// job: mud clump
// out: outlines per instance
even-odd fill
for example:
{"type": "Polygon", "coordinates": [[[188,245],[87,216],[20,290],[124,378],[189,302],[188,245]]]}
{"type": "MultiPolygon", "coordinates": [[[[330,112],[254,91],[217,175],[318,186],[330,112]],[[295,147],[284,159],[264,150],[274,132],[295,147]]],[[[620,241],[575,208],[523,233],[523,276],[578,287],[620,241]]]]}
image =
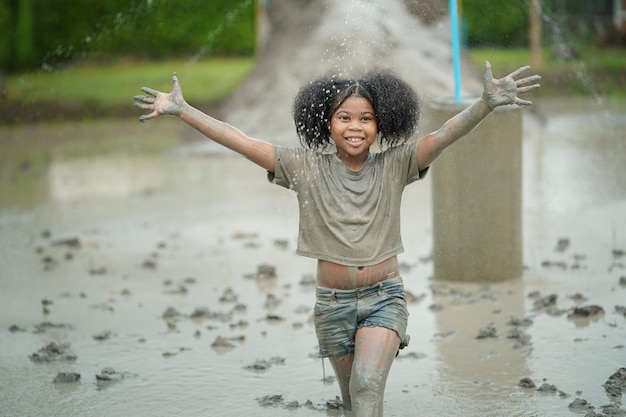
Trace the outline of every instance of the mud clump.
{"type": "Polygon", "coordinates": [[[516,327],[508,331],[507,338],[514,341],[514,348],[519,349],[523,347],[531,345],[531,339],[530,335],[525,332],[518,327],[516,327]]]}
{"type": "Polygon", "coordinates": [[[267,264],[260,264],[257,269],[256,278],[259,280],[265,280],[272,279],[276,278],[277,275],[275,266],[267,264]]]}
{"type": "Polygon", "coordinates": [[[269,407],[291,409],[305,408],[316,411],[323,411],[343,409],[343,402],[337,396],[335,399],[326,401],[325,405],[318,404],[314,404],[311,400],[307,400],[301,404],[299,401],[286,401],[281,394],[277,394],[273,395],[267,395],[263,397],[257,398],[257,403],[262,407],[269,407]]]}
{"type": "Polygon", "coordinates": [[[497,329],[493,323],[491,323],[479,329],[478,335],[475,337],[478,339],[494,338],[498,338],[498,333],[497,329]]]}
{"type": "Polygon", "coordinates": [[[568,314],[568,318],[587,318],[594,317],[599,315],[604,314],[604,310],[601,306],[593,305],[583,306],[573,308],[568,314]]]}
{"type": "Polygon", "coordinates": [[[252,364],[244,367],[244,369],[252,371],[260,372],[268,370],[271,366],[276,365],[284,365],[285,359],[281,357],[273,357],[268,360],[262,359],[258,359],[252,364]]]}
{"type": "Polygon", "coordinates": [[[76,360],[78,356],[69,350],[69,344],[59,344],[52,342],[33,353],[29,357],[32,361],[36,363],[63,362],[71,362],[76,360]]]}
{"type": "Polygon", "coordinates": [[[595,408],[594,406],[590,404],[587,400],[579,398],[577,398],[569,404],[568,407],[570,410],[578,412],[594,410],[595,408]]]}
{"type": "Polygon", "coordinates": [[[532,292],[534,293],[529,294],[529,298],[534,299],[534,310],[538,310],[542,309],[553,308],[555,307],[558,298],[558,294],[552,294],[545,296],[541,296],[541,294],[537,292],[532,292]]]}
{"type": "Polygon", "coordinates": [[[622,397],[622,395],[626,389],[626,368],[623,367],[618,370],[607,379],[603,386],[604,387],[608,397],[612,399],[618,399],[622,397]]]}
{"type": "Polygon", "coordinates": [[[53,382],[53,383],[58,384],[64,384],[75,383],[79,381],[81,376],[79,373],[71,372],[59,372],[55,378],[53,382]]]}
{"type": "Polygon", "coordinates": [[[529,389],[534,389],[536,388],[536,384],[535,383],[531,378],[527,377],[522,377],[524,378],[521,378],[518,384],[519,387],[529,389]]]}
{"type": "Polygon", "coordinates": [[[98,389],[103,389],[109,386],[120,382],[128,377],[132,376],[136,376],[129,373],[123,372],[119,372],[114,369],[110,367],[104,367],[100,373],[95,375],[96,381],[96,385],[98,389]]]}

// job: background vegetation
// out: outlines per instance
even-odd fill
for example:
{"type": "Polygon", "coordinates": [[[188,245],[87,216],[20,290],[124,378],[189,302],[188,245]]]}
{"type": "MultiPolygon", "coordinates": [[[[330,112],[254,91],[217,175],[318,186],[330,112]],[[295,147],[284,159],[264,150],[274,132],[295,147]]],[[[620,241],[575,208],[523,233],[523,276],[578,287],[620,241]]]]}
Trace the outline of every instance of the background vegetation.
{"type": "MultiPolygon", "coordinates": [[[[177,70],[184,77],[186,97],[199,105],[210,106],[233,91],[254,65],[256,42],[255,14],[256,0],[71,0],[0,0],[0,122],[23,123],[40,120],[127,115],[135,110],[129,105],[129,97],[139,93],[138,86],[147,85],[164,90],[169,89],[169,77],[162,76],[177,70]]],[[[539,69],[544,77],[541,94],[577,95],[606,94],[622,97],[626,96],[626,53],[611,25],[612,0],[541,0],[542,12],[544,66],[539,69]],[[554,54],[557,49],[568,52],[569,56],[554,54]]],[[[530,62],[528,47],[528,0],[460,0],[465,50],[480,69],[487,55],[494,66],[505,71],[530,62]]],[[[447,5],[447,0],[430,0],[440,2],[443,10],[447,5]]],[[[263,0],[265,6],[278,4],[263,0]]]]}
{"type": "MultiPolygon", "coordinates": [[[[465,43],[470,47],[523,47],[528,45],[528,30],[529,0],[466,0],[461,2],[461,13],[464,27],[465,43]]],[[[544,30],[544,44],[548,45],[555,42],[583,42],[602,43],[609,42],[612,35],[611,26],[612,0],[540,0],[544,30]]]]}
{"type": "Polygon", "coordinates": [[[113,57],[126,56],[154,59],[187,56],[252,56],[255,47],[254,0],[91,0],[58,1],[54,0],[0,0],[0,72],[15,73],[39,68],[51,70],[77,60],[109,60],[113,57]]]}

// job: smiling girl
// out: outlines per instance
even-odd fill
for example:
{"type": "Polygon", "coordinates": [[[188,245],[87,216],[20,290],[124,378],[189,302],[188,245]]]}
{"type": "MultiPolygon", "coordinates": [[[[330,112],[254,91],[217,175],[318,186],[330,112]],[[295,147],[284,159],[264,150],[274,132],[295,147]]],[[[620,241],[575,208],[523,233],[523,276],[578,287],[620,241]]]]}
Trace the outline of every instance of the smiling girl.
{"type": "Polygon", "coordinates": [[[152,112],[139,118],[143,122],[162,115],[174,115],[212,140],[239,153],[268,171],[268,177],[271,182],[295,191],[299,202],[299,229],[297,254],[317,259],[317,285],[314,318],[320,357],[328,357],[337,377],[345,408],[357,417],[382,416],[384,391],[389,370],[397,352],[409,343],[406,333],[408,314],[403,283],[399,272],[397,256],[403,249],[400,233],[400,204],[405,186],[424,177],[430,165],[443,150],[468,133],[497,106],[510,104],[531,105],[517,95],[539,87],[539,76],[519,77],[529,67],[523,67],[501,79],[493,79],[490,63],[485,62],[484,89],[481,98],[433,132],[416,141],[411,141],[420,117],[418,97],[407,83],[389,71],[373,72],[359,79],[321,78],[302,87],[294,101],[293,113],[296,130],[303,148],[288,148],[251,138],[235,128],[199,111],[185,102],[179,81],[174,73],[172,93],[164,93],[143,86],[144,95],[135,97],[135,106],[152,112]],[[382,151],[372,153],[371,148],[376,142],[382,151]]]}

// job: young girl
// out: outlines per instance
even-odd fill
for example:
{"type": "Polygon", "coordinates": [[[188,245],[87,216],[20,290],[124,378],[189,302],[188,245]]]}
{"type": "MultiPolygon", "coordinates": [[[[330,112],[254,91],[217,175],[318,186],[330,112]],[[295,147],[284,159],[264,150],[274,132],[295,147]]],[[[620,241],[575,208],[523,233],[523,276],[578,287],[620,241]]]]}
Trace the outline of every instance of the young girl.
{"type": "Polygon", "coordinates": [[[135,106],[152,112],[139,118],[143,122],[162,115],[174,115],[212,140],[241,154],[268,171],[269,181],[296,191],[300,210],[298,254],[317,259],[317,299],[314,309],[314,319],[321,357],[328,357],[337,377],[345,408],[358,417],[382,416],[384,388],[392,362],[398,351],[409,343],[406,333],[408,315],[402,278],[399,273],[397,255],[403,251],[400,235],[400,203],[404,186],[424,177],[430,165],[444,149],[469,132],[497,106],[510,104],[531,105],[517,95],[539,87],[539,76],[519,77],[530,67],[523,67],[501,79],[493,79],[490,63],[485,62],[483,96],[437,130],[416,141],[407,141],[415,132],[420,117],[420,108],[416,94],[408,84],[388,71],[370,73],[359,79],[321,78],[303,87],[295,98],[293,112],[296,130],[304,148],[287,148],[251,138],[235,128],[199,111],[185,102],[177,76],[173,74],[173,91],[167,94],[143,86],[144,95],[135,97],[135,106]],[[369,151],[376,141],[380,147],[380,152],[369,151]]]}

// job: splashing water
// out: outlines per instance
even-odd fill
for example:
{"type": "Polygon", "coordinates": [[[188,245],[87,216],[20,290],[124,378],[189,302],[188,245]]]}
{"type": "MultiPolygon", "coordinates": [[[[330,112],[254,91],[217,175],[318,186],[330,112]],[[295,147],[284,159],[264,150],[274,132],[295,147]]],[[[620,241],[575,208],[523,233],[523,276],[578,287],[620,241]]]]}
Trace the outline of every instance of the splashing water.
{"type": "MultiPolygon", "coordinates": [[[[84,58],[91,52],[98,52],[102,47],[104,42],[122,31],[140,26],[140,22],[147,19],[153,2],[149,0],[145,2],[132,2],[128,5],[128,9],[104,16],[95,26],[96,30],[89,34],[82,36],[75,44],[59,45],[53,50],[48,52],[44,57],[41,64],[41,69],[48,72],[53,71],[60,63],[65,62],[73,58],[84,58]]],[[[192,64],[212,54],[216,41],[226,30],[230,28],[238,17],[252,6],[253,0],[243,0],[234,4],[231,9],[226,13],[220,23],[209,30],[205,37],[205,44],[200,47],[198,51],[189,58],[188,63],[192,64]]]]}
{"type": "MultiPolygon", "coordinates": [[[[449,19],[445,16],[428,24],[408,12],[402,0],[348,0],[341,2],[319,0],[296,6],[287,2],[274,2],[281,11],[280,18],[252,75],[221,108],[223,118],[253,136],[265,138],[276,144],[296,145],[291,117],[291,103],[300,86],[322,75],[334,75],[342,77],[351,77],[376,68],[390,68],[415,88],[424,103],[435,97],[450,96],[454,89],[449,19]]],[[[462,80],[464,96],[478,95],[482,89],[481,81],[468,72],[462,80]]]]}
{"type": "Polygon", "coordinates": [[[206,36],[207,43],[195,54],[188,60],[188,64],[194,63],[204,57],[211,55],[215,41],[220,34],[227,28],[232,25],[235,20],[246,8],[250,7],[253,0],[244,0],[244,1],[235,6],[232,10],[227,13],[224,20],[216,27],[210,30],[206,36]]]}
{"type": "MultiPolygon", "coordinates": [[[[587,69],[586,62],[573,56],[569,59],[575,59],[575,75],[585,90],[587,92],[592,96],[596,104],[603,104],[604,101],[598,90],[592,77],[587,69]]],[[[566,48],[573,42],[569,42],[565,34],[559,21],[548,14],[542,11],[542,19],[550,31],[552,46],[558,48],[566,48]]]]}

